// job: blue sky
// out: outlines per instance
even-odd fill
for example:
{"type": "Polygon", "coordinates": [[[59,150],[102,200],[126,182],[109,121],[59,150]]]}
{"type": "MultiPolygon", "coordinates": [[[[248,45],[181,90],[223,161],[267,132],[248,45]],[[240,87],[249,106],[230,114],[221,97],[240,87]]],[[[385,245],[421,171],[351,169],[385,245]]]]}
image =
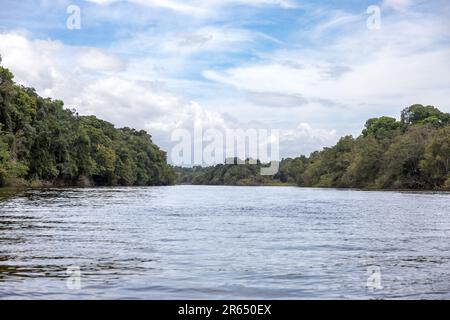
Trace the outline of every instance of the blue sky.
{"type": "Polygon", "coordinates": [[[3,57],[3,64],[15,73],[18,82],[37,88],[39,94],[65,100],[67,107],[75,107],[83,114],[94,114],[121,126],[131,126],[148,130],[165,150],[171,147],[170,134],[177,128],[190,128],[198,118],[212,128],[269,128],[282,130],[281,151],[283,157],[304,154],[334,144],[341,135],[360,133],[366,118],[383,115],[398,116],[402,108],[414,103],[432,104],[450,112],[450,5],[449,1],[391,0],[369,1],[224,0],[197,1],[165,0],[126,0],[30,1],[0,0],[0,53],[3,57]],[[81,30],[69,30],[65,24],[69,16],[66,11],[69,5],[77,5],[81,11],[81,30]],[[367,7],[376,5],[381,11],[380,29],[372,30],[367,27],[367,7]]]}

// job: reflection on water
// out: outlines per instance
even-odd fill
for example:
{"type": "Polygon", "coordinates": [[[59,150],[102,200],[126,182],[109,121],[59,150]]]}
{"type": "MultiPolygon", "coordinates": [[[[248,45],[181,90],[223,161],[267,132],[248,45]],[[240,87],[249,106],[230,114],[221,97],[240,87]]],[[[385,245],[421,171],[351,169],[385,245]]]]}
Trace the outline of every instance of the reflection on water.
{"type": "Polygon", "coordinates": [[[206,298],[273,298],[300,299],[323,298],[450,298],[450,194],[436,193],[367,192],[343,190],[327,190],[273,187],[229,187],[178,186],[170,187],[30,190],[21,192],[12,197],[2,197],[0,204],[0,299],[29,298],[51,298],[76,299],[113,298],[189,299],[206,298]],[[68,267],[79,267],[81,272],[81,289],[67,287],[68,267]],[[368,288],[369,270],[374,266],[380,270],[381,288],[368,288]]]}

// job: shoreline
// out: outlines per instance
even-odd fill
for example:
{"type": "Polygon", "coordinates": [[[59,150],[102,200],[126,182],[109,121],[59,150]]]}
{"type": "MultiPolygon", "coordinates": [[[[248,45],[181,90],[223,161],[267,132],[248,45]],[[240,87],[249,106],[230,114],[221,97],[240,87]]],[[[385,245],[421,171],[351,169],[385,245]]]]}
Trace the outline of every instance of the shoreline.
{"type": "Polygon", "coordinates": [[[290,184],[286,183],[286,184],[281,183],[279,184],[271,184],[249,185],[228,185],[222,184],[218,185],[210,184],[175,184],[175,186],[207,186],[214,187],[218,186],[237,187],[291,187],[303,189],[332,190],[340,190],[345,191],[343,190],[358,191],[365,191],[369,192],[372,191],[376,192],[376,191],[399,192],[437,192],[450,193],[450,190],[440,189],[390,189],[370,188],[366,188],[334,187],[311,187],[299,186],[295,184],[290,184]]]}
{"type": "Polygon", "coordinates": [[[203,184],[187,184],[179,183],[181,184],[161,185],[134,186],[114,185],[98,185],[94,186],[66,185],[57,184],[53,185],[50,184],[37,186],[22,186],[18,187],[14,186],[8,186],[0,187],[0,201],[4,196],[6,194],[16,194],[21,191],[34,190],[64,189],[68,188],[73,189],[91,189],[114,188],[143,188],[160,187],[183,186],[194,186],[217,187],[292,187],[302,189],[332,190],[365,191],[369,192],[371,191],[376,192],[380,191],[391,192],[429,192],[450,193],[450,190],[440,189],[389,189],[371,188],[327,187],[311,187],[299,186],[295,184],[285,183],[264,184],[254,185],[247,185],[203,184]]]}

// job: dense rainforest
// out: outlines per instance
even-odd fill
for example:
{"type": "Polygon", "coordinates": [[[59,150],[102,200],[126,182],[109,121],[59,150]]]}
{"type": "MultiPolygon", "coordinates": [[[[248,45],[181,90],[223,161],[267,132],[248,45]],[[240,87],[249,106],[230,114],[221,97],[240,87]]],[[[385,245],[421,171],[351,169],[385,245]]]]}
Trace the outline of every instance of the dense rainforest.
{"type": "Polygon", "coordinates": [[[34,89],[21,86],[13,82],[13,74],[7,69],[0,66],[0,186],[27,186],[78,185],[82,186],[97,185],[122,185],[126,186],[137,185],[160,185],[173,184],[176,175],[166,161],[166,154],[152,143],[150,135],[145,132],[127,128],[116,129],[112,124],[92,116],[80,116],[73,110],[66,109],[61,101],[39,97],[34,89]]]}
{"type": "Polygon", "coordinates": [[[312,153],[309,157],[304,156],[281,160],[279,173],[272,177],[260,176],[261,164],[253,165],[247,161],[245,165],[218,165],[213,167],[177,168],[178,182],[183,184],[232,185],[261,185],[288,184],[306,187],[319,187],[389,189],[450,190],[450,114],[442,112],[433,106],[414,105],[402,110],[400,121],[390,117],[373,118],[368,120],[360,137],[344,136],[335,146],[312,153]]]}

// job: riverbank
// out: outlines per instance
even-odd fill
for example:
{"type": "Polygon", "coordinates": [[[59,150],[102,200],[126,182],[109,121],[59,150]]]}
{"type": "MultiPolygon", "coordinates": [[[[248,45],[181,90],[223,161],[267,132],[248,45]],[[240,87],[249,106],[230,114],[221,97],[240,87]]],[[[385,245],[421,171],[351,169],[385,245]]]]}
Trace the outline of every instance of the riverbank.
{"type": "Polygon", "coordinates": [[[343,190],[366,191],[370,191],[377,192],[375,191],[398,192],[446,192],[450,193],[450,190],[442,189],[408,189],[404,188],[398,189],[366,188],[355,188],[341,187],[343,188],[337,187],[313,187],[299,186],[294,183],[290,183],[274,182],[274,183],[247,185],[238,184],[234,185],[214,184],[185,184],[187,183],[174,184],[177,186],[202,186],[221,187],[219,186],[226,187],[293,187],[301,189],[335,190],[343,190]]]}
{"type": "MultiPolygon", "coordinates": [[[[311,187],[299,186],[293,183],[279,183],[276,182],[272,183],[253,185],[223,185],[215,184],[191,184],[181,183],[167,186],[189,186],[222,187],[281,187],[285,188],[289,187],[301,189],[330,190],[338,190],[343,191],[347,190],[354,191],[379,192],[407,192],[428,193],[433,192],[446,193],[450,194],[450,190],[440,189],[391,189],[369,188],[349,188],[327,187],[311,187]]],[[[104,186],[97,186],[93,185],[87,186],[60,184],[36,184],[38,185],[33,185],[17,187],[0,187],[0,200],[24,191],[31,190],[61,189],[66,188],[80,189],[91,188],[95,189],[119,187],[124,188],[147,187],[155,187],[153,186],[122,186],[118,185],[104,186]]]]}
{"type": "Polygon", "coordinates": [[[72,181],[56,179],[52,181],[35,179],[36,180],[27,180],[19,178],[7,179],[4,183],[0,188],[22,189],[47,188],[62,188],[69,187],[82,188],[105,187],[133,186],[151,186],[170,185],[174,185],[174,183],[166,184],[149,184],[145,185],[133,184],[128,185],[116,183],[108,184],[97,184],[92,178],[84,176],[80,176],[77,180],[72,180],[72,181]]]}

